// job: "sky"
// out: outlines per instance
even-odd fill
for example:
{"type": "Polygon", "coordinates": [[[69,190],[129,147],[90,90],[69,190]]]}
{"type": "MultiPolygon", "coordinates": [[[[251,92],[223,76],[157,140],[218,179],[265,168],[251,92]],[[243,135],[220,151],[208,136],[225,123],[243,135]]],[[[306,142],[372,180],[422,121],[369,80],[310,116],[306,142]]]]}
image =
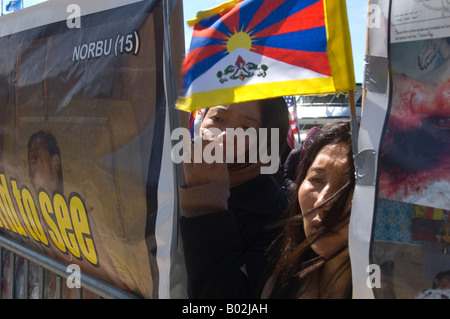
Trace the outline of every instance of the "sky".
{"type": "MultiPolygon", "coordinates": [[[[363,79],[363,73],[366,39],[366,28],[368,0],[346,0],[352,46],[352,52],[354,61],[355,79],[357,83],[361,83],[363,79]]],[[[197,12],[216,6],[228,0],[183,0],[184,16],[184,21],[194,18],[197,12]]],[[[185,24],[185,43],[188,48],[192,34],[192,29],[185,24]]],[[[43,2],[47,0],[23,0],[25,7],[31,6],[37,3],[43,2]]],[[[4,8],[11,0],[3,0],[4,8]]],[[[5,10],[2,11],[6,14],[5,10]]]]}

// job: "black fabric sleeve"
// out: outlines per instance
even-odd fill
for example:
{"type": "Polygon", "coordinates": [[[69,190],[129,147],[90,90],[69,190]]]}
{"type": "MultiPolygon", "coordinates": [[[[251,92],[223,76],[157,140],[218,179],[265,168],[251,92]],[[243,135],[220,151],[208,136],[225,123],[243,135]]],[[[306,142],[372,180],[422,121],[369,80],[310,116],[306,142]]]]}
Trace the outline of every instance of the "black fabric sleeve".
{"type": "Polygon", "coordinates": [[[190,298],[202,299],[247,298],[257,298],[257,294],[256,289],[240,266],[240,255],[242,250],[240,246],[238,229],[233,211],[228,210],[220,212],[189,218],[181,217],[180,224],[180,228],[183,241],[185,259],[188,277],[188,289],[190,298]]]}

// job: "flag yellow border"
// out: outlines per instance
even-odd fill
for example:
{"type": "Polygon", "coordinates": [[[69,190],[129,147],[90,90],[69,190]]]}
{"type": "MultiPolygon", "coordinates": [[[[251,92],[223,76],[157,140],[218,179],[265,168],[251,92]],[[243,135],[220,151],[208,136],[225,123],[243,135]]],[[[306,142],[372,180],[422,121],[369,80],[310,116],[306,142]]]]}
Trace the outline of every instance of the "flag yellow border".
{"type": "Polygon", "coordinates": [[[334,80],[336,92],[342,92],[356,89],[351,40],[348,22],[347,9],[345,0],[323,0],[327,33],[328,45],[327,49],[330,66],[334,80]]]}
{"type": "Polygon", "coordinates": [[[238,3],[244,1],[242,0],[232,0],[227,2],[226,2],[219,5],[210,9],[204,10],[197,13],[196,17],[192,19],[187,21],[187,24],[191,27],[198,23],[199,22],[204,19],[209,18],[215,15],[220,14],[224,11],[228,10],[229,9],[238,3]]]}
{"type": "Polygon", "coordinates": [[[296,95],[326,94],[334,92],[334,82],[332,77],[326,77],[324,78],[304,79],[288,81],[274,82],[263,84],[257,84],[233,87],[195,93],[185,97],[179,97],[176,106],[179,110],[188,112],[203,108],[206,108],[218,105],[225,105],[254,100],[256,95],[260,99],[265,99],[279,96],[296,95]]]}

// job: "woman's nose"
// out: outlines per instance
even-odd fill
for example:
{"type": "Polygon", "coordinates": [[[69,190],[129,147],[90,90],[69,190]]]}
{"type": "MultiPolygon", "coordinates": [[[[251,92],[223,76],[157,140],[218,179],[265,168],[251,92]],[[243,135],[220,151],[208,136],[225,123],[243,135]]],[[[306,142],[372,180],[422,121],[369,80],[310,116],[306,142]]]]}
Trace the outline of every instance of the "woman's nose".
{"type": "Polygon", "coordinates": [[[319,212],[316,212],[314,216],[311,220],[311,225],[313,228],[317,228],[321,226],[322,222],[322,219],[319,212]]]}
{"type": "MultiPolygon", "coordinates": [[[[330,189],[331,188],[329,184],[326,184],[321,190],[318,195],[316,199],[316,201],[314,207],[318,207],[324,204],[329,199],[331,194],[330,189]]],[[[326,206],[327,205],[323,206],[326,207],[326,206]]]]}

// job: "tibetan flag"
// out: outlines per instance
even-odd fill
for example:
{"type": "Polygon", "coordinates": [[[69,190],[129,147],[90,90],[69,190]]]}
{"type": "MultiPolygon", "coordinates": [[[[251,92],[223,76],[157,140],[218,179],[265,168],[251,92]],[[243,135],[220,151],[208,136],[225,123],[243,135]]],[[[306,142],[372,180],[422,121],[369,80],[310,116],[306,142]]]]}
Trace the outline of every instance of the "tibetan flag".
{"type": "Polygon", "coordinates": [[[198,13],[196,19],[189,21],[189,25],[194,26],[190,49],[183,65],[183,83],[182,92],[177,102],[177,107],[181,110],[188,111],[218,105],[282,96],[333,93],[354,90],[355,84],[352,53],[345,0],[232,0],[214,8],[198,13]]]}
{"type": "Polygon", "coordinates": [[[189,113],[188,122],[191,138],[192,139],[200,134],[200,127],[204,118],[206,113],[206,109],[199,109],[193,111],[189,113]]]}

